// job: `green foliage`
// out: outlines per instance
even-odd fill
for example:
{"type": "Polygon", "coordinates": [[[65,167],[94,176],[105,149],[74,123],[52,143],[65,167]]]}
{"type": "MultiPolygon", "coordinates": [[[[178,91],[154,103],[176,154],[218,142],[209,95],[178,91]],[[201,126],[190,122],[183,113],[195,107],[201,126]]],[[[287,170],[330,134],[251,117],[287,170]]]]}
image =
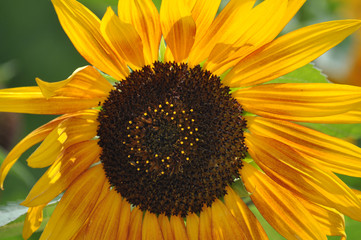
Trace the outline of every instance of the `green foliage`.
{"type": "Polygon", "coordinates": [[[8,204],[4,206],[0,206],[0,226],[4,226],[13,221],[16,223],[18,222],[18,218],[23,215],[27,212],[27,207],[25,207],[20,205],[19,206],[20,202],[16,202],[12,203],[8,203],[8,204]]]}
{"type": "Polygon", "coordinates": [[[361,124],[325,124],[307,123],[303,123],[303,125],[304,125],[322,132],[335,137],[342,138],[347,138],[356,140],[361,138],[361,124]]]}
{"type": "Polygon", "coordinates": [[[234,191],[241,197],[248,197],[249,195],[249,194],[244,185],[241,179],[237,179],[232,185],[233,186],[231,186],[234,191]]]}
{"type": "Polygon", "coordinates": [[[164,62],[164,57],[166,49],[166,46],[164,38],[162,36],[159,49],[159,55],[158,59],[160,62],[164,62]]]}
{"type": "Polygon", "coordinates": [[[315,67],[314,64],[308,64],[294,71],[267,83],[328,83],[326,75],[321,72],[321,70],[315,67]]]}
{"type": "MultiPolygon", "coordinates": [[[[9,216],[14,217],[21,212],[23,212],[17,219],[11,222],[4,226],[0,227],[0,240],[13,240],[22,239],[22,233],[23,225],[26,215],[27,208],[23,207],[18,207],[20,206],[12,204],[5,207],[9,210],[5,212],[1,211],[5,209],[0,207],[0,222],[5,217],[9,216]]],[[[51,216],[56,206],[56,203],[52,203],[44,208],[43,213],[43,221],[41,225],[37,231],[30,239],[39,239],[41,233],[45,227],[51,216]]]]}

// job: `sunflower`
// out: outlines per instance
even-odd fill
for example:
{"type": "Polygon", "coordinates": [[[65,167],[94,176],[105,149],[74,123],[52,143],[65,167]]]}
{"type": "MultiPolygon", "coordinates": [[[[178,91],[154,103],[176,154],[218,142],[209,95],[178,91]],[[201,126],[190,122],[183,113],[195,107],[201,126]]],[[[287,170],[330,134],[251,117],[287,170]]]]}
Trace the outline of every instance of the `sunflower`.
{"type": "Polygon", "coordinates": [[[109,7],[101,20],[76,0],[52,0],[61,25],[77,50],[91,65],[77,69],[67,80],[51,83],[36,79],[38,86],[6,89],[0,90],[0,110],[6,112],[61,115],[35,130],[18,143],[4,160],[0,170],[1,188],[7,173],[22,153],[37,143],[42,142],[27,160],[29,166],[35,168],[50,167],[33,187],[22,205],[29,207],[22,236],[26,239],[41,225],[43,208],[59,194],[63,194],[42,234],[42,239],[268,239],[261,225],[241,197],[248,196],[266,221],[286,239],[327,239],[327,235],[346,236],[343,215],[361,221],[361,193],[351,189],[338,178],[335,173],[357,177],[361,177],[361,149],[347,142],[300,125],[296,122],[333,123],[361,123],[361,87],[322,83],[266,83],[307,64],[340,42],[361,26],[360,20],[343,20],[315,24],[276,38],[305,1],[295,0],[266,0],[256,5],[254,0],[231,0],[217,16],[220,0],[175,1],[163,0],[159,13],[151,0],[119,1],[118,15],[109,7]]]}

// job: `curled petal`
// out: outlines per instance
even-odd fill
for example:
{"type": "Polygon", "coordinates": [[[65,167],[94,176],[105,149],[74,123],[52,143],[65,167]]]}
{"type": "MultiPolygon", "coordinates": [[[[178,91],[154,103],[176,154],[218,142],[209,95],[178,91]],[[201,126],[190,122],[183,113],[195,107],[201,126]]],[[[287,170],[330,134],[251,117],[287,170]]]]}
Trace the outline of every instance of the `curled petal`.
{"type": "Polygon", "coordinates": [[[34,206],[36,207],[31,207],[28,209],[26,217],[24,223],[22,237],[26,240],[39,228],[43,220],[43,208],[48,204],[42,204],[44,205],[34,206]]]}
{"type": "Polygon", "coordinates": [[[86,112],[78,118],[69,118],[61,122],[56,128],[52,130],[42,143],[31,155],[27,160],[29,166],[36,168],[40,168],[48,166],[54,162],[62,151],[73,144],[84,141],[89,140],[96,136],[96,133],[98,124],[96,119],[99,111],[94,110],[90,110],[86,112]]]}
{"type": "Polygon", "coordinates": [[[39,87],[43,95],[47,99],[49,99],[56,96],[92,99],[93,98],[106,98],[113,87],[93,66],[87,66],[82,68],[77,69],[68,79],[62,81],[50,83],[43,81],[38,78],[36,80],[39,87]]]}
{"type": "Polygon", "coordinates": [[[48,202],[62,192],[80,175],[92,164],[100,160],[98,158],[101,151],[100,147],[97,145],[97,141],[92,140],[90,141],[86,141],[75,144],[65,150],[65,153],[59,158],[53,164],[43,175],[33,187],[22,205],[27,206],[36,206],[40,204],[48,202]]]}
{"type": "Polygon", "coordinates": [[[1,166],[0,171],[0,177],[1,189],[3,189],[3,183],[9,171],[23,153],[31,147],[36,144],[44,140],[62,121],[71,117],[75,117],[84,114],[84,112],[77,112],[70,114],[66,114],[53,120],[46,124],[40,127],[32,132],[20,141],[9,153],[4,160],[1,166]]]}
{"type": "Polygon", "coordinates": [[[0,89],[0,111],[3,112],[30,113],[28,114],[55,114],[55,115],[67,113],[74,112],[87,109],[98,106],[100,102],[102,102],[106,99],[103,97],[96,97],[89,99],[81,98],[79,97],[55,96],[48,99],[44,96],[40,88],[38,87],[21,87],[17,88],[0,89]]]}

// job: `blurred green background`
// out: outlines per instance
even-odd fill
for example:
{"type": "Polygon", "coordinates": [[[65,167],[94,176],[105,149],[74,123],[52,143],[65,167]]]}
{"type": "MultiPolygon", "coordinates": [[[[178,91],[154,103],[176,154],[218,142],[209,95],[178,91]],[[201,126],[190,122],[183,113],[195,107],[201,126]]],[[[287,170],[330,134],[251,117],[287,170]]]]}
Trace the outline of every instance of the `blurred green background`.
{"type": "MultiPolygon", "coordinates": [[[[50,0],[38,0],[34,1],[20,0],[7,1],[1,0],[0,5],[0,88],[27,86],[35,86],[35,76],[50,82],[65,79],[78,67],[88,64],[77,52],[62,29],[60,25],[50,0]]],[[[359,32],[316,61],[316,65],[324,70],[332,81],[361,85],[361,48],[361,30],[359,32]]],[[[353,18],[361,18],[360,0],[308,0],[302,9],[286,28],[285,32],[318,22],[338,19],[353,18]]],[[[0,113],[0,162],[10,149],[22,138],[39,126],[54,118],[54,116],[42,116],[23,114],[0,113]]],[[[16,164],[5,181],[5,190],[0,192],[0,214],[5,205],[12,203],[18,203],[25,198],[32,186],[45,170],[43,169],[29,169],[26,164],[26,158],[35,148],[31,148],[16,164]]],[[[117,0],[80,0],[100,17],[104,14],[107,6],[112,5],[116,11],[117,0]]],[[[348,239],[358,239],[361,235],[361,224],[347,219],[347,227],[348,239]]],[[[351,187],[361,189],[361,180],[342,177],[351,187]]],[[[349,140],[360,145],[361,134],[354,134],[349,140]]],[[[272,232],[272,239],[283,239],[272,232]]],[[[18,239],[18,237],[4,238],[0,235],[0,239],[18,239]]],[[[39,232],[31,238],[36,240],[39,236],[39,232]]],[[[160,0],[155,0],[156,6],[160,6],[160,0]]],[[[360,132],[361,124],[360,124],[356,132],[360,132]]],[[[228,1],[222,1],[223,7],[228,1]]]]}

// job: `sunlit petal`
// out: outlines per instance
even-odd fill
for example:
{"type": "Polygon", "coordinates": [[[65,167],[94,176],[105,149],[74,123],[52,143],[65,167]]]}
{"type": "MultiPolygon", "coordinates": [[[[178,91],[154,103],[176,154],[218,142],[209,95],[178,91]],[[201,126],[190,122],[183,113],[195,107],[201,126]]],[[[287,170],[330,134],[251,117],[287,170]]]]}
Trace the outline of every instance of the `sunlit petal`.
{"type": "Polygon", "coordinates": [[[56,11],[60,22],[64,30],[80,54],[90,63],[101,70],[115,78],[120,80],[128,75],[128,69],[123,59],[118,58],[114,52],[101,35],[100,30],[100,19],[88,9],[80,3],[74,0],[52,0],[52,2],[56,11]]]}
{"type": "Polygon", "coordinates": [[[145,63],[143,53],[143,46],[142,41],[139,35],[133,25],[122,21],[116,16],[111,7],[108,8],[101,22],[100,28],[102,35],[107,42],[121,58],[125,60],[128,65],[133,69],[138,69],[142,67],[145,63]]]}
{"type": "MultiPolygon", "coordinates": [[[[264,117],[277,118],[286,120],[314,122],[314,118],[319,118],[327,116],[337,115],[342,116],[343,112],[347,115],[350,111],[361,108],[361,87],[337,84],[319,83],[285,83],[283,84],[268,84],[247,88],[240,89],[233,93],[234,96],[245,110],[264,117]]],[[[334,123],[342,123],[346,118],[334,118],[334,123]]]]}
{"type": "Polygon", "coordinates": [[[147,64],[151,64],[158,59],[158,51],[161,38],[160,18],[158,11],[151,0],[126,0],[118,2],[118,13],[119,17],[122,21],[127,23],[131,23],[135,28],[142,40],[143,46],[144,57],[147,64]]]}
{"type": "Polygon", "coordinates": [[[247,189],[251,194],[252,201],[263,216],[271,226],[287,239],[291,240],[306,239],[321,239],[326,240],[327,238],[319,228],[316,222],[310,214],[296,198],[269,178],[269,177],[245,162],[241,172],[243,181],[247,189]]]}
{"type": "Polygon", "coordinates": [[[248,116],[247,118],[248,128],[252,134],[255,134],[277,140],[302,153],[311,157],[319,163],[331,170],[331,171],[346,175],[357,177],[361,177],[361,149],[358,147],[348,142],[338,138],[333,137],[300,125],[286,121],[265,118],[248,116]]]}
{"type": "Polygon", "coordinates": [[[163,0],[160,11],[160,17],[162,32],[166,42],[169,47],[176,62],[181,62],[186,60],[193,45],[195,37],[196,31],[196,26],[191,14],[191,10],[187,7],[185,3],[181,1],[163,0]]]}
{"type": "Polygon", "coordinates": [[[288,73],[303,66],[312,61],[331,48],[339,43],[361,26],[361,21],[357,20],[340,20],[316,24],[292,32],[278,38],[241,61],[231,70],[223,80],[224,84],[231,87],[235,87],[248,86],[263,83],[288,73]]]}
{"type": "Polygon", "coordinates": [[[297,195],[303,197],[319,204],[333,208],[346,215],[356,220],[361,220],[361,203],[349,187],[330,171],[323,169],[321,165],[311,159],[305,157],[290,147],[276,140],[262,137],[255,134],[246,134],[246,143],[249,148],[249,152],[252,157],[265,173],[280,185],[297,195]]]}
{"type": "Polygon", "coordinates": [[[75,234],[86,220],[90,213],[89,209],[93,209],[99,197],[103,191],[109,191],[104,188],[107,180],[101,165],[97,165],[86,172],[77,179],[66,192],[52,214],[50,219],[41,236],[41,240],[53,238],[58,239],[68,239],[75,234]]]}

